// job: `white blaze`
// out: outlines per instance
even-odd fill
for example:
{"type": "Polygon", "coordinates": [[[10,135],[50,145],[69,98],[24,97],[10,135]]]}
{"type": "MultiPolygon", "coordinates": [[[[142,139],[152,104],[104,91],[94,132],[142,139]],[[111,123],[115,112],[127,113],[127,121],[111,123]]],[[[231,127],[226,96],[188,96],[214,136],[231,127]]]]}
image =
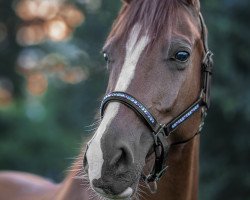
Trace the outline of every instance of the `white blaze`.
{"type": "MultiPolygon", "coordinates": [[[[126,54],[124,63],[114,91],[126,91],[131,82],[134,77],[136,66],[143,51],[149,42],[149,38],[147,35],[142,37],[138,40],[139,35],[141,28],[140,24],[136,24],[133,28],[129,36],[129,38],[126,44],[126,54]]],[[[109,104],[105,111],[105,114],[103,119],[95,134],[90,143],[87,153],[87,158],[89,167],[88,170],[90,182],[92,183],[92,180],[101,178],[101,172],[102,166],[104,162],[103,155],[101,148],[101,139],[105,131],[109,126],[112,121],[117,114],[119,109],[120,104],[115,102],[109,104]]]]}

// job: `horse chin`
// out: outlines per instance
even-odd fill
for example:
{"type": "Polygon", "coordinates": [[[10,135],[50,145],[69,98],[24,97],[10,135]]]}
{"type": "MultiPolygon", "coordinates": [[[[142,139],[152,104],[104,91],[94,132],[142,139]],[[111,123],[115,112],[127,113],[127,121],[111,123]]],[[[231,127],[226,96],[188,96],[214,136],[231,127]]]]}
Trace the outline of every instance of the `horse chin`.
{"type": "Polygon", "coordinates": [[[117,199],[124,200],[128,200],[132,199],[133,193],[133,189],[130,187],[128,187],[125,191],[118,195],[110,195],[105,193],[102,189],[96,188],[94,189],[95,191],[98,195],[99,196],[106,199],[112,200],[117,199]]]}
{"type": "Polygon", "coordinates": [[[140,182],[140,178],[137,178],[129,187],[119,194],[112,194],[106,193],[103,189],[96,187],[95,188],[91,182],[90,181],[90,186],[91,190],[96,194],[94,196],[100,197],[100,199],[111,200],[116,199],[125,200],[129,200],[136,199],[137,194],[139,189],[140,182]]]}

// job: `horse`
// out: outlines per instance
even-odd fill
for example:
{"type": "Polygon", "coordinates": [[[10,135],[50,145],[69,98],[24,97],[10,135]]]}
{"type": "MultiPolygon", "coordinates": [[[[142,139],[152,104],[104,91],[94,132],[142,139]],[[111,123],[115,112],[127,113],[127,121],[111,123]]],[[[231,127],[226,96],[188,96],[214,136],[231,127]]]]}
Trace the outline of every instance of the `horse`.
{"type": "Polygon", "coordinates": [[[109,77],[106,93],[101,104],[100,115],[101,121],[96,131],[72,166],[72,170],[61,184],[56,184],[35,175],[15,172],[0,172],[0,200],[60,200],[111,199],[140,199],[161,200],[165,199],[174,200],[198,200],[199,147],[201,130],[210,104],[210,87],[212,71],[212,52],[208,49],[206,25],[200,12],[200,0],[124,0],[123,5],[103,48],[103,56],[107,63],[107,69],[109,77]]]}

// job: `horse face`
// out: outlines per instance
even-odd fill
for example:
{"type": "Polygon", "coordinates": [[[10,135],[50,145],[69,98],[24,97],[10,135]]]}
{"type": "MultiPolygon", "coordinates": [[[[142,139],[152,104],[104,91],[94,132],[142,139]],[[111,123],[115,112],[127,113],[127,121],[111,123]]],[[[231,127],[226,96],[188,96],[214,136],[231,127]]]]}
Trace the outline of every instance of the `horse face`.
{"type": "MultiPolygon", "coordinates": [[[[171,31],[160,31],[156,40],[149,27],[139,20],[135,22],[127,32],[126,36],[121,37],[121,31],[116,26],[108,39],[104,49],[104,56],[108,63],[108,68],[110,75],[107,92],[118,91],[126,92],[139,100],[152,112],[159,122],[164,123],[168,122],[184,110],[196,100],[199,94],[200,88],[200,65],[202,57],[202,51],[201,32],[197,15],[191,13],[193,10],[183,5],[175,9],[177,13],[181,13],[171,27],[171,31]]],[[[153,163],[146,160],[153,156],[153,144],[154,140],[150,131],[140,118],[129,108],[124,105],[117,102],[113,102],[108,104],[101,122],[97,130],[88,145],[85,163],[92,189],[102,196],[113,199],[128,199],[136,193],[140,180],[141,174],[151,170],[153,163]]],[[[191,137],[183,132],[190,132],[191,136],[193,128],[197,126],[199,122],[199,116],[197,115],[191,118],[192,124],[185,124],[180,127],[174,137],[169,137],[169,143],[191,137]]],[[[125,7],[117,22],[123,19],[128,7],[125,7]]]]}

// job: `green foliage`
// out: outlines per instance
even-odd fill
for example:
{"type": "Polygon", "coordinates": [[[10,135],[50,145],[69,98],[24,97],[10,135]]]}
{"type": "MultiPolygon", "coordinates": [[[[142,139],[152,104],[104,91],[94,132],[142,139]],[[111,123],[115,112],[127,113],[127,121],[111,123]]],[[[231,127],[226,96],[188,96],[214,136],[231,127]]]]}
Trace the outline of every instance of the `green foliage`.
{"type": "Polygon", "coordinates": [[[231,0],[223,1],[209,1],[203,2],[203,9],[209,30],[210,36],[210,47],[214,52],[215,67],[214,72],[212,100],[212,107],[209,113],[208,121],[202,136],[201,155],[201,176],[200,199],[234,199],[246,199],[250,198],[250,193],[249,189],[250,183],[249,163],[250,137],[249,133],[250,131],[250,94],[249,90],[250,80],[250,69],[249,65],[250,43],[249,11],[250,5],[250,1],[235,1],[231,0]]]}

